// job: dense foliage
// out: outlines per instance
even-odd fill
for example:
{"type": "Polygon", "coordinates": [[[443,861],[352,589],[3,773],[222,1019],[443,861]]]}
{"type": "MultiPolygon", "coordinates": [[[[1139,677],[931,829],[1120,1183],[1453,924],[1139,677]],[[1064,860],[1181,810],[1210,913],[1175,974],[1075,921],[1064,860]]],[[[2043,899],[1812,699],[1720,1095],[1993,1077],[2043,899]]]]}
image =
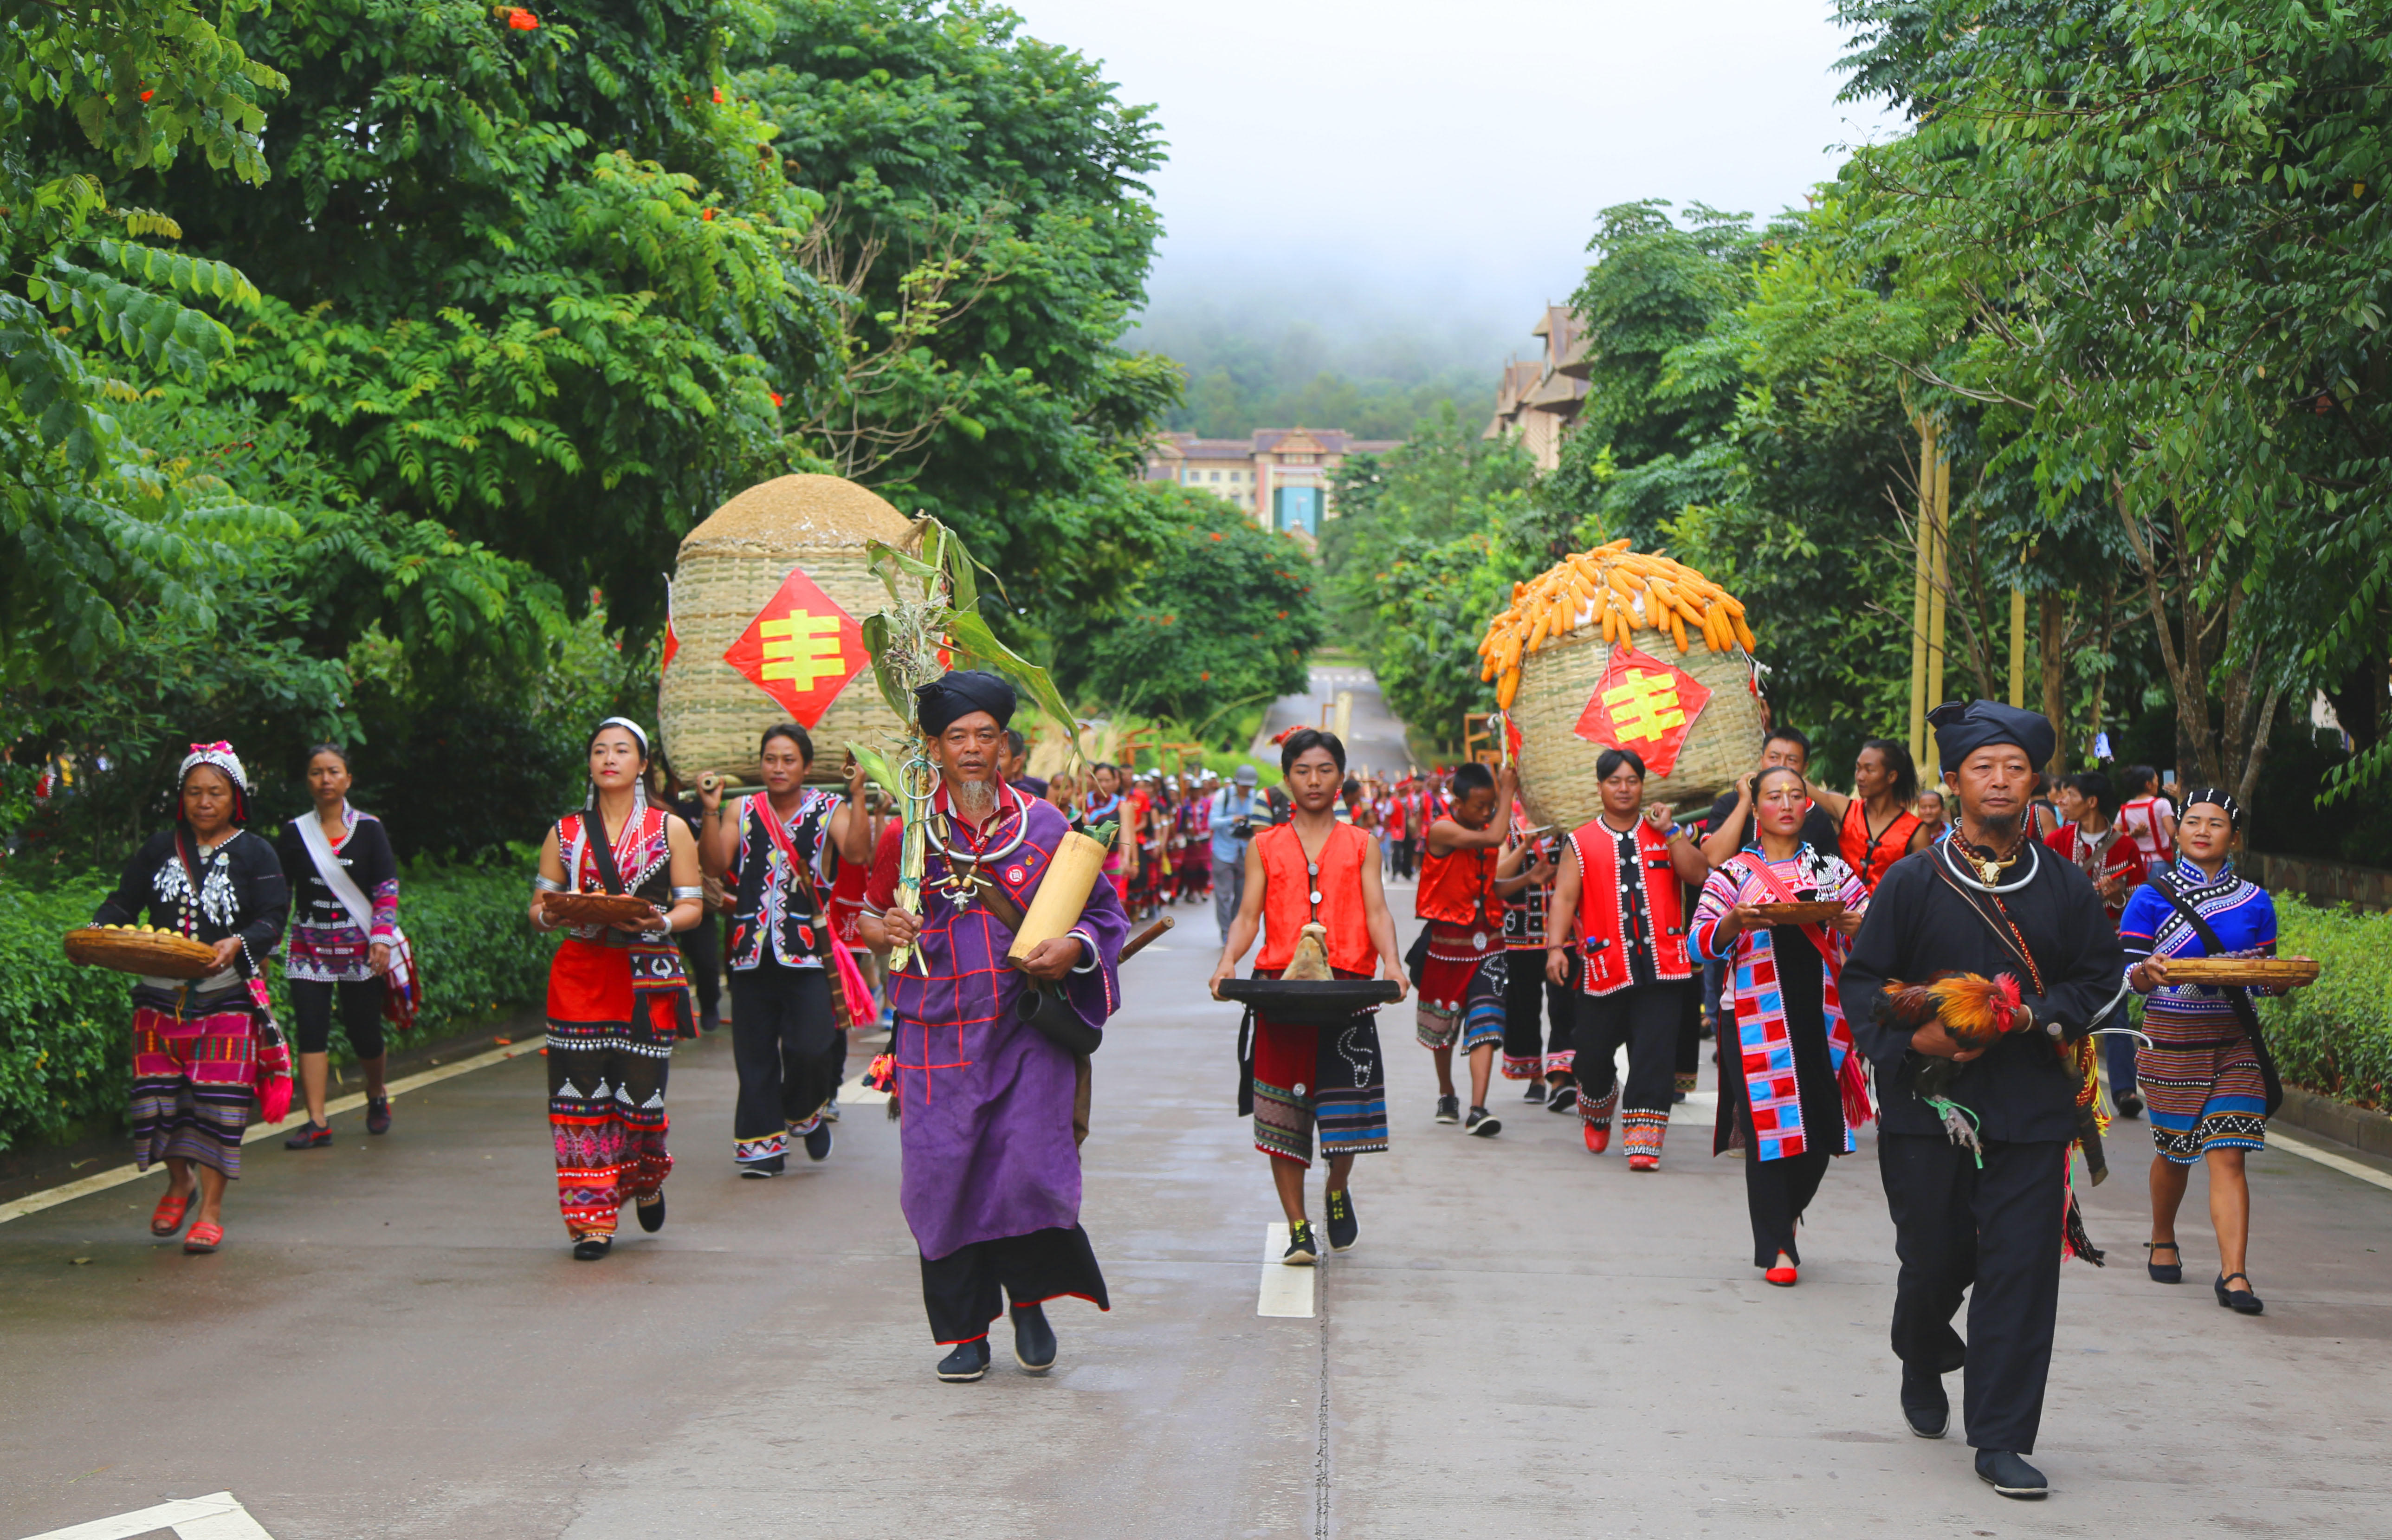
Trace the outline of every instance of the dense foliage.
{"type": "MultiPolygon", "coordinates": [[[[44,892],[0,881],[0,1151],[79,1131],[91,1135],[121,1128],[129,1083],[127,976],[68,963],[58,943],[63,931],[84,922],[114,881],[94,875],[44,892]]],[[[526,920],[525,887],[517,872],[440,868],[418,863],[402,874],[402,919],[425,982],[424,1004],[415,1033],[434,1038],[481,1018],[534,1004],[542,998],[552,939],[534,933],[526,920]]],[[[288,1031],[291,1019],[279,968],[268,970],[279,1016],[288,1031]]],[[[333,1052],[346,1056],[345,1038],[334,1033],[333,1052]]]]}
{"type": "Polygon", "coordinates": [[[2258,1002],[2268,1045],[2285,1082],[2380,1108],[2392,1104],[2392,914],[2359,914],[2346,907],[2321,909],[2277,894],[2281,953],[2314,957],[2322,964],[2319,982],[2281,998],[2258,1002]]]}

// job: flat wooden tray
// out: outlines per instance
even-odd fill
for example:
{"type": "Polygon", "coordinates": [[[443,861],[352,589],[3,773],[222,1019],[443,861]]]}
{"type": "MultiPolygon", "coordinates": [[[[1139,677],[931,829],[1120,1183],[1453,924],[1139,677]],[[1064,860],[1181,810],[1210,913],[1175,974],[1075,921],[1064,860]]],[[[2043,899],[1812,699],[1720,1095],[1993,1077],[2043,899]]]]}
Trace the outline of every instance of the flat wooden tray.
{"type": "Polygon", "coordinates": [[[203,978],[216,972],[212,947],[173,933],[118,926],[89,926],[68,931],[62,939],[67,958],[81,965],[100,967],[135,974],[188,979],[203,978]]]}
{"type": "Polygon", "coordinates": [[[1842,900],[1765,903],[1754,906],[1765,922],[1774,925],[1821,923],[1831,922],[1845,912],[1847,906],[1842,900]]]}
{"type": "Polygon", "coordinates": [[[2222,985],[2254,986],[2283,986],[2311,983],[2320,975],[2320,963],[2308,958],[2172,958],[2164,959],[2170,985],[2222,985]]]}
{"type": "Polygon", "coordinates": [[[1222,998],[1252,1005],[1257,1013],[1278,1021],[1293,1023],[1342,1021],[1368,1008],[1394,1002],[1398,997],[1399,985],[1393,980],[1334,979],[1315,981],[1254,978],[1222,980],[1220,990],[1222,998]]]}
{"type": "Polygon", "coordinates": [[[575,925],[610,925],[625,921],[644,921],[651,919],[654,907],[648,901],[628,895],[613,895],[601,893],[577,893],[564,894],[550,892],[542,894],[542,912],[556,923],[575,925]]]}

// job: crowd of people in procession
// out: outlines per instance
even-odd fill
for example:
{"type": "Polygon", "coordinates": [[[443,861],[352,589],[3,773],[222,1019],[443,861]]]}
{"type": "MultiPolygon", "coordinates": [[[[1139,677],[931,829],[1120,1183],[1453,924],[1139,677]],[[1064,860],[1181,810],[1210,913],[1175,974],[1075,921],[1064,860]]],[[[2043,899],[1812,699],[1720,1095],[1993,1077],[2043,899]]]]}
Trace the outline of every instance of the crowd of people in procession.
{"type": "MultiPolygon", "coordinates": [[[[890,1033],[868,1077],[902,1108],[903,1207],[916,1235],[942,1379],[984,1375],[991,1323],[1010,1312],[1018,1363],[1044,1373],[1058,1351],[1042,1305],[1065,1294],[1106,1305],[1103,1274],[1077,1215],[1092,1053],[1121,998],[1117,970],[1133,925],[1175,906],[1212,903],[1221,939],[1216,990],[1260,939],[1255,975],[1280,977],[1312,935],[1332,978],[1387,980],[1436,1067],[1433,1123],[1499,1137],[1498,1077],[1521,1085],[1521,1103],[1575,1119],[1586,1152],[1654,1172],[1711,1041],[1719,1093],[1710,1152],[1743,1159],[1754,1266],[1774,1286],[1799,1282],[1799,1228],[1832,1162],[1872,1119],[1901,1267],[1892,1333],[1912,1430],[1940,1438],[1949,1419],[1943,1376],[1961,1367],[1979,1473],[2008,1495],[2042,1494],[2032,1466],[2063,1252],[2090,1250],[2073,1217],[2069,1152],[2093,1129],[2095,1033],[2114,1109],[2152,1129],[2150,1277],[2182,1279],[2175,1221],[2192,1165],[2207,1167],[2220,1305],[2253,1315],[2244,1171],[2280,1093],[2246,991],[2170,983],[2172,959],[2273,950],[2273,908],[2232,862],[2242,813],[2221,790],[2164,791],[2145,766],[2046,777],[2054,732],[2036,713],[1982,700],[1932,712],[1945,785],[1923,787],[1904,743],[1867,739],[1842,790],[1813,780],[1806,737],[1773,727],[1750,773],[1692,817],[1652,801],[1637,752],[1592,747],[1602,812],[1575,829],[1534,826],[1508,763],[1382,778],[1356,773],[1336,736],[1309,726],[1280,735],[1280,778],[1093,764],[1081,776],[1030,777],[1011,686],[991,673],[956,672],[917,692],[937,779],[919,880],[904,871],[900,824],[851,762],[836,789],[811,783],[816,748],[794,723],[762,735],[756,789],[665,783],[644,728],[611,717],[591,735],[587,795],[542,840],[529,923],[560,933],[548,984],[546,1066],[559,1205],[575,1258],[607,1256],[626,1201],[646,1232],[664,1225],[673,1045],[721,1025],[726,977],[738,1088],[729,1154],[743,1177],[779,1175],[795,1149],[827,1159],[853,1032],[890,1033]],[[1117,831],[1079,920],[1006,966],[1011,928],[1080,832],[1117,831]],[[1922,1000],[1952,971],[2001,981],[1989,1009],[2013,1029],[1971,1040],[1922,1000]],[[1405,950],[1387,889],[1407,882],[1419,934],[1405,950]],[[589,919],[567,900],[597,893],[634,901],[614,919],[589,919]],[[1967,1342],[1951,1325],[1970,1295],[1967,1342]]],[[[391,842],[376,819],[350,804],[347,752],[321,744],[306,762],[313,804],[262,838],[239,756],[215,742],[182,762],[174,822],[139,847],[94,924],[151,923],[212,949],[206,978],[142,978],[132,990],[135,1154],[170,1173],[150,1227],[199,1254],[225,1244],[223,1201],[253,1116],[280,1119],[295,1080],[306,1112],[286,1147],[326,1146],[329,1031],[338,1019],[365,1077],[369,1134],[390,1131],[384,1025],[407,1021],[417,994],[391,842]],[[262,965],[284,946],[297,1059],[274,1019],[262,965]]],[[[1291,1266],[1358,1243],[1354,1157],[1390,1147],[1385,1066],[1372,1006],[1326,1024],[1250,1011],[1240,1034],[1241,1096],[1288,1221],[1291,1266]],[[1328,1169],[1325,1235],[1311,1225],[1304,1181],[1317,1144],[1328,1169]]]]}

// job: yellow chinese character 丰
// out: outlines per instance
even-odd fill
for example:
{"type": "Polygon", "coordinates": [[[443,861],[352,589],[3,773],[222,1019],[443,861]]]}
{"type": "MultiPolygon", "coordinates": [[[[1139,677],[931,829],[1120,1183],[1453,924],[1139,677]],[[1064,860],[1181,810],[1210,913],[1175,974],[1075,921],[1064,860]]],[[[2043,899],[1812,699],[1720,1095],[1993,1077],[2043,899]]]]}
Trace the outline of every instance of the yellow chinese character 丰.
{"type": "Polygon", "coordinates": [[[1639,742],[1659,742],[1670,729],[1684,725],[1685,721],[1672,680],[1666,674],[1642,671],[1628,672],[1619,684],[1603,693],[1603,699],[1610,713],[1618,746],[1628,747],[1639,742]]]}
{"type": "Polygon", "coordinates": [[[839,620],[837,615],[814,615],[796,609],[783,619],[762,620],[758,631],[762,642],[761,681],[790,681],[801,694],[812,690],[819,681],[838,676],[845,672],[839,636],[839,620]]]}

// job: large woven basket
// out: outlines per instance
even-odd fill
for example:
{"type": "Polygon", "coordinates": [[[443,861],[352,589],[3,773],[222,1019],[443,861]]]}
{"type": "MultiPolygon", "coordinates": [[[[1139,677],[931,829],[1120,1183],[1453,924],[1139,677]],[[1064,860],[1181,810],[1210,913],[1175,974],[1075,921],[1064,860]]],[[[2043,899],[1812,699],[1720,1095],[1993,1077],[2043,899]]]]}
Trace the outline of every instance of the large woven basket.
{"type": "Polygon", "coordinates": [[[115,926],[89,926],[68,931],[63,937],[64,952],[72,962],[141,975],[193,979],[204,978],[215,972],[213,948],[176,933],[115,926]]]}
{"type": "MultiPolygon", "coordinates": [[[[1571,830],[1598,816],[1603,806],[1595,766],[1604,747],[1579,737],[1575,730],[1612,655],[1599,627],[1590,624],[1525,658],[1511,718],[1521,737],[1518,760],[1521,798],[1533,820],[1571,830]]],[[[1742,650],[1721,652],[1698,646],[1682,656],[1666,646],[1651,653],[1697,680],[1712,692],[1687,734],[1670,775],[1649,777],[1644,790],[1648,803],[1669,803],[1680,817],[1696,813],[1757,763],[1762,723],[1760,703],[1751,691],[1748,658],[1742,650]]]]}
{"type": "MultiPolygon", "coordinates": [[[[789,715],[779,702],[722,660],[724,652],[743,633],[793,569],[800,569],[859,622],[886,606],[888,590],[866,565],[866,541],[903,544],[913,526],[884,499],[850,480],[824,475],[788,475],[738,493],[682,541],[672,587],[672,623],[679,648],[659,681],[658,715],[666,755],[685,784],[708,772],[757,784],[760,734],[789,715]]],[[[902,725],[882,699],[867,668],[854,675],[809,732],[817,750],[809,780],[835,783],[850,739],[887,750],[902,737],[902,725]]]]}

